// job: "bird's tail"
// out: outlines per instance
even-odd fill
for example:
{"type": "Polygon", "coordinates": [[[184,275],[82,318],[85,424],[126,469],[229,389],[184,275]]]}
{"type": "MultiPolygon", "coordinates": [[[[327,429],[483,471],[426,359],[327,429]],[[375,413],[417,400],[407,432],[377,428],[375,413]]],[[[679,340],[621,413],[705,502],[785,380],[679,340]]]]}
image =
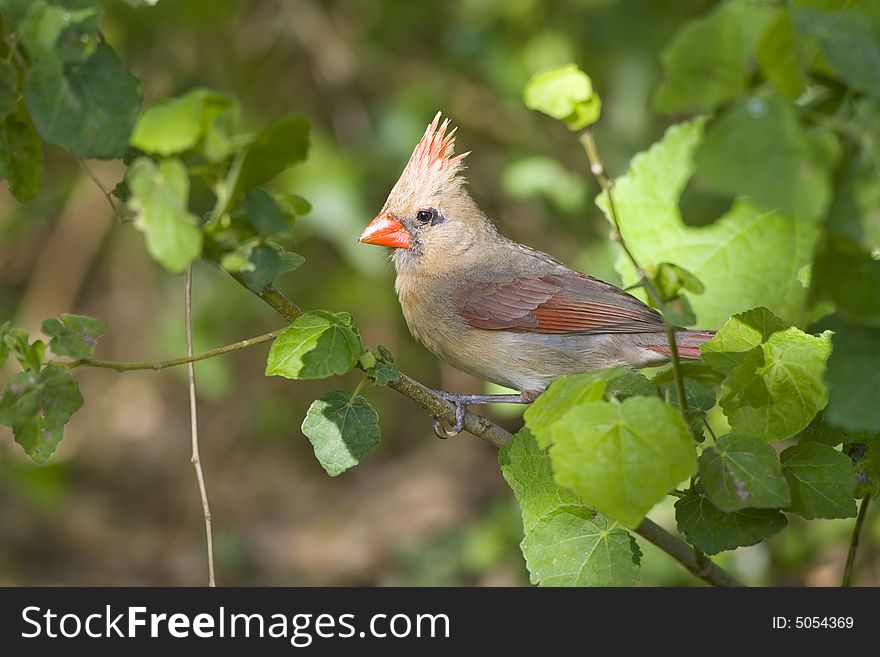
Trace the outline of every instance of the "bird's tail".
{"type": "MultiPolygon", "coordinates": [[[[700,360],[700,346],[705,342],[714,337],[716,331],[698,330],[687,330],[676,332],[676,344],[679,357],[687,359],[700,360]]],[[[667,343],[646,346],[650,350],[668,357],[670,354],[669,346],[667,343]]]]}

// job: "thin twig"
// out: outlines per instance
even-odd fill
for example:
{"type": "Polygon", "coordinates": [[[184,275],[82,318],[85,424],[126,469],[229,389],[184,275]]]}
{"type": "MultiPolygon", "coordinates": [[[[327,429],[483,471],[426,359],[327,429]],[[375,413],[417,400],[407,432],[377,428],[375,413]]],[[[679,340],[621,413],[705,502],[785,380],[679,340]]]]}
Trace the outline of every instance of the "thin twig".
{"type": "MultiPolygon", "coordinates": [[[[713,586],[737,586],[742,585],[734,577],[706,557],[698,559],[690,546],[651,521],[645,518],[635,531],[668,554],[698,578],[713,586]]],[[[413,400],[431,417],[440,417],[449,422],[455,422],[455,409],[453,405],[440,397],[433,390],[400,372],[398,378],[387,385],[413,400]]],[[[475,436],[499,448],[512,439],[512,434],[505,429],[482,416],[469,412],[465,414],[464,429],[475,436]]],[[[273,288],[273,294],[258,296],[291,322],[303,312],[297,305],[273,288]]]]}
{"type": "Polygon", "coordinates": [[[867,512],[870,500],[870,493],[862,498],[852,534],[847,557],[842,578],[841,587],[851,587],[852,573],[859,543],[860,536],[867,512]]]}
{"type": "Polygon", "coordinates": [[[105,197],[113,212],[120,223],[125,223],[129,221],[122,210],[118,206],[117,202],[112,193],[101,181],[88,166],[82,157],[76,155],[76,159],[84,172],[99,189],[105,197]]]}
{"type": "Polygon", "coordinates": [[[112,369],[121,372],[135,370],[149,370],[160,371],[168,368],[200,361],[273,340],[280,334],[281,330],[277,330],[272,332],[244,340],[228,345],[193,355],[160,361],[132,362],[109,361],[89,358],[72,361],[50,361],[50,364],[56,365],[69,369],[73,369],[81,367],[90,367],[112,369]]]}
{"type": "MultiPolygon", "coordinates": [[[[640,282],[655,306],[662,309],[662,300],[659,293],[627,245],[621,230],[618,213],[613,191],[614,181],[609,177],[599,154],[592,131],[588,129],[579,135],[579,140],[584,148],[590,163],[590,170],[605,193],[615,233],[613,237],[620,244],[623,251],[635,269],[640,282]]],[[[680,415],[689,431],[691,426],[686,400],[683,374],[681,368],[675,333],[676,328],[663,316],[670,352],[670,356],[679,404],[680,415]]]]}
{"type": "MultiPolygon", "coordinates": [[[[191,461],[194,467],[203,509],[206,535],[208,567],[208,587],[216,587],[214,564],[214,558],[212,524],[212,517],[208,500],[204,476],[200,460],[199,449],[196,389],[194,364],[191,359],[188,364],[192,449],[191,461]]],[[[192,328],[192,265],[186,269],[185,282],[185,325],[187,352],[188,356],[192,359],[193,353],[192,328]]]]}

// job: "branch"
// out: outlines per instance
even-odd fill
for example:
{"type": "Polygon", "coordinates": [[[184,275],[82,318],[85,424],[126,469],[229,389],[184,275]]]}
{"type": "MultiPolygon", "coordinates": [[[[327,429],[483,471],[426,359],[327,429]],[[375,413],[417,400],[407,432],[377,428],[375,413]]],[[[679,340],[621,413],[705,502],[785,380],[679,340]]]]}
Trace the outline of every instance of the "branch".
{"type": "Polygon", "coordinates": [[[654,522],[646,518],[635,530],[635,532],[671,556],[698,578],[714,586],[724,587],[741,586],[744,585],[726,571],[687,544],[673,536],[654,522]]]}
{"type": "MultiPolygon", "coordinates": [[[[703,555],[650,520],[646,519],[634,530],[639,534],[675,559],[694,575],[712,586],[742,586],[735,578],[703,555]]],[[[449,422],[454,422],[455,407],[440,397],[432,390],[401,372],[398,379],[387,385],[416,402],[422,409],[432,416],[439,417],[449,422]]],[[[464,423],[465,430],[499,448],[514,437],[510,432],[486,418],[467,411],[464,423]]],[[[269,285],[259,297],[290,321],[302,314],[302,310],[273,287],[269,285]]]]}
{"type": "Polygon", "coordinates": [[[842,578],[841,587],[851,587],[852,572],[859,543],[860,535],[867,514],[867,510],[870,500],[870,493],[862,498],[851,538],[850,544],[842,578]]]}
{"type": "MultiPolygon", "coordinates": [[[[640,280],[652,301],[658,308],[662,308],[663,302],[657,290],[630,250],[623,236],[613,192],[614,183],[607,174],[606,170],[599,154],[592,131],[588,129],[578,137],[585,150],[590,164],[590,170],[604,192],[608,201],[608,206],[614,228],[614,239],[619,242],[624,253],[633,265],[640,280]]],[[[685,393],[684,382],[675,336],[675,328],[662,314],[664,323],[666,335],[670,350],[670,357],[679,403],[679,409],[686,427],[691,428],[685,393]]]]}
{"type": "Polygon", "coordinates": [[[194,355],[190,354],[184,357],[159,361],[137,362],[125,362],[101,360],[88,358],[71,361],[50,361],[50,364],[56,365],[69,369],[74,369],[80,367],[90,367],[112,369],[121,372],[135,370],[151,370],[158,371],[180,365],[189,364],[235,351],[270,341],[277,337],[281,330],[277,330],[269,333],[194,355]]]}
{"type": "Polygon", "coordinates": [[[193,351],[192,328],[192,265],[186,268],[185,285],[185,328],[187,353],[190,358],[188,363],[189,395],[191,422],[191,436],[192,448],[191,461],[194,467],[203,510],[206,535],[208,570],[208,587],[215,587],[214,552],[213,547],[212,516],[207,495],[205,480],[200,460],[197,415],[197,404],[194,363],[192,359],[193,351]]]}

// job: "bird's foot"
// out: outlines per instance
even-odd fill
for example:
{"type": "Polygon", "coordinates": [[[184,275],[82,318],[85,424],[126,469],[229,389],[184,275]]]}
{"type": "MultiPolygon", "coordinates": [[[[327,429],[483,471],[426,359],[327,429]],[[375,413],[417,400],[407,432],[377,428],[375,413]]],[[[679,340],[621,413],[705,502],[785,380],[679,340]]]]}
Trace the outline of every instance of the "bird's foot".
{"type": "Polygon", "coordinates": [[[518,395],[477,395],[457,394],[435,389],[434,393],[446,401],[454,405],[455,409],[455,423],[447,430],[443,425],[441,417],[434,417],[432,421],[435,434],[440,438],[444,439],[458,435],[463,429],[468,406],[480,404],[501,403],[512,403],[527,404],[532,402],[537,397],[536,393],[525,391],[518,395]]]}

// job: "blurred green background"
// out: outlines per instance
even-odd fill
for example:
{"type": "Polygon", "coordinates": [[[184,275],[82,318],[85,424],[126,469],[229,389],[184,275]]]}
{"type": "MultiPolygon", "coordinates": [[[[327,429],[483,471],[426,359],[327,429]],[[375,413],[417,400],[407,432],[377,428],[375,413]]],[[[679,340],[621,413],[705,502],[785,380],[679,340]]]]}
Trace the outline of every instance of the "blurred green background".
{"type": "MultiPolygon", "coordinates": [[[[534,71],[573,61],[590,73],[605,102],[597,138],[610,173],[622,174],[631,156],[657,140],[671,120],[652,113],[648,101],[659,76],[658,53],[682,24],[717,3],[699,0],[459,0],[449,2],[273,0],[163,0],[154,8],[134,9],[121,0],[105,0],[104,34],[144,86],[145,104],[202,86],[229,93],[242,101],[246,126],[255,127],[288,112],[303,112],[314,122],[310,160],[276,179],[275,186],[307,197],[315,209],[298,223],[298,250],[308,261],[297,274],[282,279],[278,287],[304,307],[351,311],[369,345],[384,344],[393,351],[402,370],[428,385],[464,392],[480,390],[481,383],[438,362],[408,335],[393,291],[391,266],[381,249],[356,244],[356,237],[381,206],[427,122],[440,109],[459,126],[458,148],[474,152],[467,160],[471,193],[504,233],[603,279],[615,282],[607,224],[591,201],[597,192],[578,141],[560,124],[523,107],[521,89],[534,71]]],[[[467,435],[441,442],[412,402],[388,389],[366,390],[382,419],[383,444],[358,467],[331,481],[319,466],[299,428],[310,400],[334,387],[357,385],[357,373],[340,382],[294,382],[263,377],[264,346],[198,365],[202,454],[215,525],[219,583],[224,585],[379,584],[428,585],[525,585],[529,580],[518,548],[521,532],[518,508],[498,469],[496,450],[467,435]]],[[[96,369],[77,373],[86,402],[67,428],[62,446],[47,466],[34,466],[0,427],[0,584],[99,584],[196,585],[205,582],[203,523],[189,456],[189,421],[184,371],[116,373],[96,369]]],[[[69,311],[99,318],[109,327],[96,352],[98,358],[138,361],[183,353],[183,278],[169,275],[147,257],[140,233],[115,221],[101,193],[67,153],[46,148],[46,189],[34,202],[22,208],[0,188],[0,318],[36,332],[42,318],[69,311]]],[[[825,585],[838,582],[852,521],[803,521],[791,516],[789,528],[759,546],[724,554],[719,560],[750,584],[825,585]]],[[[198,262],[194,274],[196,350],[206,349],[281,327],[280,318],[221,271],[198,262]]],[[[640,539],[644,555],[641,585],[696,585],[681,567],[640,539]]],[[[873,514],[864,535],[854,583],[880,585],[880,516],[873,514]]],[[[124,170],[109,162],[92,165],[108,188],[118,182],[124,170]]],[[[673,528],[671,501],[651,513],[656,521],[673,528]]],[[[501,409],[498,421],[515,430],[519,419],[501,409]]]]}

